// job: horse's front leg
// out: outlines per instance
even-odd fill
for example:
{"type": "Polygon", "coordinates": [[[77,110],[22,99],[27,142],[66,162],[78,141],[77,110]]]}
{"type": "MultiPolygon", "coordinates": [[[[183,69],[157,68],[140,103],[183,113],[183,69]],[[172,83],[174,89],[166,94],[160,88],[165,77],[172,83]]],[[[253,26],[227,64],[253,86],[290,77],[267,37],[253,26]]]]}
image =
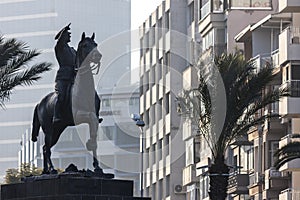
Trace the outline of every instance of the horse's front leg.
{"type": "Polygon", "coordinates": [[[88,123],[89,124],[90,134],[90,138],[86,144],[88,150],[93,152],[93,165],[95,169],[95,171],[102,173],[102,169],[99,166],[99,162],[97,156],[97,138],[98,124],[98,120],[97,116],[93,113],[90,114],[90,119],[88,123]]]}

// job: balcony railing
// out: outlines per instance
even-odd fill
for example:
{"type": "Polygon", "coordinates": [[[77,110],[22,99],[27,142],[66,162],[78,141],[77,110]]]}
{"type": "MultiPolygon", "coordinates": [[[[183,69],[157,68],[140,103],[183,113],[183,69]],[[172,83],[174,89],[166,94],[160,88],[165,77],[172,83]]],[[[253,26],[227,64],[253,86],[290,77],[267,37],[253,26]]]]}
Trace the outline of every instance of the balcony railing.
{"type": "Polygon", "coordinates": [[[191,164],[193,165],[190,165],[184,168],[183,171],[183,185],[186,185],[194,183],[197,181],[196,174],[196,172],[195,165],[191,164]]]}
{"type": "Polygon", "coordinates": [[[213,45],[209,47],[209,48],[205,50],[201,53],[200,62],[203,62],[201,63],[205,64],[213,62],[214,57],[218,55],[222,55],[220,54],[225,53],[227,48],[225,44],[216,44],[218,45],[213,45]]]}
{"type": "Polygon", "coordinates": [[[281,148],[289,143],[294,142],[300,142],[300,134],[289,134],[281,138],[281,139],[279,143],[279,148],[281,148]]]}
{"type": "Polygon", "coordinates": [[[259,72],[263,67],[268,66],[272,66],[272,61],[271,54],[260,54],[256,56],[251,59],[251,61],[256,69],[257,72],[259,72]]]}
{"type": "Polygon", "coordinates": [[[279,200],[299,200],[300,198],[300,192],[299,190],[295,190],[291,188],[289,188],[287,189],[282,191],[279,195],[279,200]]]}
{"type": "Polygon", "coordinates": [[[288,185],[288,180],[286,175],[285,174],[287,173],[283,173],[279,171],[274,168],[270,168],[270,169],[265,170],[265,177],[264,181],[265,181],[264,187],[265,185],[265,190],[281,190],[287,187],[288,185]]]}
{"type": "Polygon", "coordinates": [[[279,59],[279,49],[274,50],[272,53],[271,51],[272,64],[273,68],[279,67],[280,66],[279,59]]]}
{"type": "Polygon", "coordinates": [[[228,193],[235,194],[247,194],[248,192],[248,188],[247,188],[249,184],[249,177],[248,173],[235,173],[231,175],[230,174],[228,181],[228,193]]]}
{"type": "Polygon", "coordinates": [[[288,88],[290,93],[290,97],[300,97],[300,80],[289,80],[291,81],[287,81],[281,85],[281,88],[288,88]]]}
{"type": "Polygon", "coordinates": [[[249,185],[250,187],[254,185],[257,185],[263,181],[263,177],[261,176],[259,172],[256,172],[249,174],[249,185]]]}
{"type": "Polygon", "coordinates": [[[279,56],[279,60],[280,64],[283,64],[289,61],[290,60],[299,60],[300,44],[300,28],[298,27],[288,27],[282,31],[279,35],[279,52],[280,52],[279,56]]]}
{"type": "Polygon", "coordinates": [[[276,178],[281,177],[281,172],[280,172],[274,168],[269,168],[271,169],[265,170],[265,179],[270,178],[276,178]]]}

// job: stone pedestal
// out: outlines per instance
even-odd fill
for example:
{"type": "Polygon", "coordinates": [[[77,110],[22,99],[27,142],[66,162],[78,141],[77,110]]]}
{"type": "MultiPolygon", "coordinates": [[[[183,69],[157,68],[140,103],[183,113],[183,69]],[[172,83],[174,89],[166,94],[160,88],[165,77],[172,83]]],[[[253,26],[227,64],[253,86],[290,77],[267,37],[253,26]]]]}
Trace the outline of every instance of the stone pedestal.
{"type": "Polygon", "coordinates": [[[35,179],[22,183],[2,185],[1,188],[1,200],[139,200],[137,199],[146,200],[150,200],[150,198],[139,198],[133,197],[133,181],[106,179],[91,177],[83,177],[57,176],[52,178],[47,177],[35,179]]]}

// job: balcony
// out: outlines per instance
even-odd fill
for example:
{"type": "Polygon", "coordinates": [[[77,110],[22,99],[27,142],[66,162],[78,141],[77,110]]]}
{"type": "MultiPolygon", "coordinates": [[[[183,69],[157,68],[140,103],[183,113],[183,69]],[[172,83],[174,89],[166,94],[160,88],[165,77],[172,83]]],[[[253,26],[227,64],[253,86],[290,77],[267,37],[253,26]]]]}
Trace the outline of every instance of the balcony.
{"type": "Polygon", "coordinates": [[[274,68],[280,67],[279,58],[279,50],[278,49],[276,50],[272,52],[271,51],[272,66],[274,68]]]}
{"type": "Polygon", "coordinates": [[[287,176],[282,176],[282,173],[274,168],[269,168],[271,169],[265,170],[265,180],[264,178],[265,184],[265,190],[281,190],[288,187],[288,180],[287,176]]]}
{"type": "Polygon", "coordinates": [[[300,4],[299,0],[280,0],[279,3],[279,9],[278,7],[279,12],[300,12],[300,4]]]}
{"type": "Polygon", "coordinates": [[[212,12],[210,11],[210,7],[205,7],[206,5],[203,6],[201,10],[202,11],[201,15],[201,19],[199,22],[199,33],[203,36],[210,28],[211,27],[216,27],[221,25],[225,26],[225,14],[224,16],[223,12],[212,12]]]}
{"type": "Polygon", "coordinates": [[[196,87],[197,87],[197,83],[196,85],[198,79],[197,72],[195,67],[190,66],[186,68],[183,73],[183,89],[186,90],[190,90],[196,87]]]}
{"type": "Polygon", "coordinates": [[[259,138],[259,129],[257,127],[253,127],[249,130],[248,135],[248,141],[254,142],[253,141],[259,138]]]}
{"type": "Polygon", "coordinates": [[[182,181],[184,186],[187,185],[189,185],[197,182],[196,173],[195,165],[191,164],[193,165],[190,165],[184,168],[183,171],[183,181],[182,181]]]}
{"type": "Polygon", "coordinates": [[[290,96],[288,97],[283,97],[279,102],[279,114],[283,117],[300,117],[300,106],[299,108],[300,102],[300,81],[294,80],[290,81],[289,81],[281,85],[283,86],[280,87],[286,87],[290,89],[290,96]]]}
{"type": "Polygon", "coordinates": [[[251,61],[256,69],[257,73],[258,72],[264,67],[268,65],[271,65],[272,61],[271,55],[269,54],[260,54],[256,56],[251,59],[251,61]]]}
{"type": "Polygon", "coordinates": [[[205,64],[212,63],[214,58],[216,55],[220,55],[225,52],[226,52],[227,46],[224,44],[217,44],[219,45],[215,45],[211,46],[207,49],[203,51],[200,57],[200,61],[205,65],[205,64]]]}
{"type": "Polygon", "coordinates": [[[279,53],[280,51],[279,58],[279,62],[281,65],[284,64],[289,61],[296,60],[300,60],[300,35],[300,28],[298,27],[288,27],[280,33],[279,38],[279,53]]]}
{"type": "Polygon", "coordinates": [[[263,177],[259,172],[255,172],[250,174],[249,175],[249,187],[248,185],[249,190],[249,194],[250,196],[254,196],[260,193],[262,193],[262,187],[263,177]]]}
{"type": "Polygon", "coordinates": [[[248,194],[249,176],[248,174],[243,174],[235,173],[229,176],[228,185],[228,193],[231,194],[248,194]]]}
{"type": "Polygon", "coordinates": [[[280,142],[279,143],[279,148],[281,148],[289,143],[294,142],[300,142],[300,135],[298,134],[289,134],[281,138],[280,142]]]}
{"type": "Polygon", "coordinates": [[[288,189],[282,191],[279,195],[279,200],[299,200],[300,198],[300,191],[294,190],[292,188],[288,188],[288,189]]]}
{"type": "MultiPolygon", "coordinates": [[[[295,159],[286,163],[281,167],[280,167],[279,171],[300,171],[300,159],[295,159]]],[[[279,143],[279,148],[280,148],[288,144],[288,143],[295,142],[300,142],[300,139],[299,134],[288,134],[288,135],[282,138],[281,139],[279,143]]]]}
{"type": "Polygon", "coordinates": [[[254,172],[254,173],[249,174],[249,187],[251,187],[261,184],[263,180],[263,176],[258,172],[254,172]]]}
{"type": "Polygon", "coordinates": [[[183,124],[183,131],[182,138],[183,140],[187,140],[193,137],[196,137],[198,135],[197,130],[198,130],[197,126],[193,125],[192,121],[190,119],[186,119],[183,124]]]}

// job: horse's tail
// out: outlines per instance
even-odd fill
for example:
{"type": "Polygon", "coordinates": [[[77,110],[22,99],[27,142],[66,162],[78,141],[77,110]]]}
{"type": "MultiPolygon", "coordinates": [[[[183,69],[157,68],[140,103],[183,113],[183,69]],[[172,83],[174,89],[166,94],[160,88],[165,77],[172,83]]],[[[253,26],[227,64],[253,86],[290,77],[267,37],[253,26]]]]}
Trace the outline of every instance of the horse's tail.
{"type": "Polygon", "coordinates": [[[34,110],[33,120],[32,127],[32,136],[31,140],[34,142],[38,141],[37,140],[38,134],[39,134],[40,124],[38,117],[38,105],[40,104],[37,104],[34,110]]]}

